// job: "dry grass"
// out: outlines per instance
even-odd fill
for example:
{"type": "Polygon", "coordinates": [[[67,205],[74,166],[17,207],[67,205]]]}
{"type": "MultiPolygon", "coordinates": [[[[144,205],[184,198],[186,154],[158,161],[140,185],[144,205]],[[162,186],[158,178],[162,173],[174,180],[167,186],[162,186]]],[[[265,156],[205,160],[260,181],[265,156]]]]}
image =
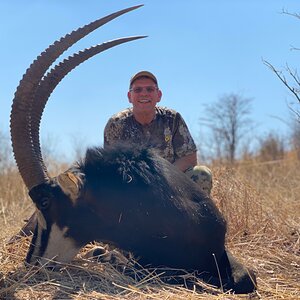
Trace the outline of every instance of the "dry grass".
{"type": "Polygon", "coordinates": [[[160,299],[182,299],[186,300],[205,299],[300,299],[300,179],[300,164],[298,160],[280,162],[272,164],[252,164],[240,166],[233,168],[213,167],[214,179],[213,197],[226,218],[228,223],[227,246],[242,262],[254,269],[257,274],[258,286],[258,292],[253,295],[239,295],[225,294],[199,282],[194,286],[203,288],[202,292],[164,284],[149,274],[141,281],[137,281],[123,274],[121,270],[107,263],[97,263],[83,257],[90,246],[85,247],[70,265],[65,265],[58,271],[51,271],[43,267],[36,268],[25,266],[23,262],[29,245],[29,239],[25,238],[8,246],[5,241],[23,226],[23,219],[29,216],[33,208],[26,191],[18,174],[11,172],[7,175],[0,175],[0,225],[2,229],[0,233],[0,299],[160,299]]]}

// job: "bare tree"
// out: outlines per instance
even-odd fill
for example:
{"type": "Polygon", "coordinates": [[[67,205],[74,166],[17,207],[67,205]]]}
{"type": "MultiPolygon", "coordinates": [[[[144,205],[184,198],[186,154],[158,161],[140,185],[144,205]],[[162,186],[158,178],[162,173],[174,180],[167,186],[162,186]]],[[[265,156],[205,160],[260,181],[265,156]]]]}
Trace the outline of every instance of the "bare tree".
{"type": "Polygon", "coordinates": [[[7,172],[12,168],[14,164],[13,160],[12,151],[8,134],[4,133],[5,132],[0,131],[0,174],[6,173],[7,172]]]}
{"type": "MultiPolygon", "coordinates": [[[[290,91],[300,104],[300,79],[296,69],[291,69],[288,64],[286,66],[284,71],[276,69],[272,64],[264,60],[264,64],[270,68],[276,75],[280,80],[290,91]]],[[[295,109],[291,106],[289,106],[290,110],[295,113],[299,121],[300,121],[300,111],[299,109],[295,109]]]]}
{"type": "Polygon", "coordinates": [[[87,147],[85,137],[80,134],[81,133],[78,133],[71,135],[71,139],[73,147],[72,147],[75,159],[74,159],[75,161],[78,160],[83,157],[87,147]]]}
{"type": "MultiPolygon", "coordinates": [[[[300,103],[300,79],[298,74],[297,69],[292,68],[287,64],[283,71],[276,68],[269,62],[265,60],[263,60],[264,64],[270,68],[280,80],[288,89],[296,99],[299,105],[300,103]]],[[[289,106],[289,107],[293,113],[295,113],[297,117],[299,122],[300,122],[300,110],[299,108],[295,109],[291,106],[289,106]]],[[[294,13],[290,13],[287,11],[283,10],[283,14],[291,15],[292,16],[298,18],[296,19],[300,19],[300,14],[294,13]]],[[[292,47],[291,50],[300,50],[300,49],[296,47],[292,47]]]]}
{"type": "Polygon", "coordinates": [[[274,132],[270,132],[267,136],[264,137],[259,140],[260,145],[258,151],[258,156],[261,161],[270,161],[282,159],[284,158],[285,150],[285,143],[286,145],[285,139],[274,132]]]}
{"type": "Polygon", "coordinates": [[[300,160],[300,124],[299,119],[297,120],[294,119],[291,125],[291,144],[292,148],[295,152],[297,156],[298,160],[300,160]]]}
{"type": "Polygon", "coordinates": [[[215,149],[216,158],[223,160],[224,159],[228,162],[233,163],[235,162],[239,146],[244,136],[251,128],[253,123],[249,116],[251,109],[251,103],[252,99],[242,97],[241,95],[232,93],[233,94],[224,95],[214,103],[206,106],[205,110],[206,114],[206,117],[200,119],[200,123],[208,127],[211,131],[214,143],[211,148],[215,149]]]}

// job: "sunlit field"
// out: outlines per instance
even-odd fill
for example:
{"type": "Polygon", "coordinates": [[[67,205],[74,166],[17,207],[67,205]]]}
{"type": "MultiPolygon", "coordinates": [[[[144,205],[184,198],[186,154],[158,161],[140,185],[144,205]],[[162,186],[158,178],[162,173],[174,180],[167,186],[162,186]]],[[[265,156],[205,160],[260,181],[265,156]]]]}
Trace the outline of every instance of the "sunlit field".
{"type": "Polygon", "coordinates": [[[18,232],[25,220],[30,216],[34,209],[19,175],[13,168],[3,172],[0,178],[0,272],[0,299],[185,299],[300,299],[300,162],[294,158],[277,162],[265,163],[245,163],[235,167],[212,166],[214,177],[213,198],[226,218],[228,223],[227,246],[241,262],[254,269],[257,276],[258,289],[256,293],[249,295],[233,295],[196,281],[194,290],[188,290],[183,287],[164,284],[150,273],[141,281],[136,281],[131,277],[124,275],[120,266],[107,263],[99,263],[83,257],[92,245],[87,245],[69,265],[63,265],[59,272],[25,265],[24,260],[30,242],[30,238],[23,238],[12,244],[6,243],[9,238],[18,232]]]}

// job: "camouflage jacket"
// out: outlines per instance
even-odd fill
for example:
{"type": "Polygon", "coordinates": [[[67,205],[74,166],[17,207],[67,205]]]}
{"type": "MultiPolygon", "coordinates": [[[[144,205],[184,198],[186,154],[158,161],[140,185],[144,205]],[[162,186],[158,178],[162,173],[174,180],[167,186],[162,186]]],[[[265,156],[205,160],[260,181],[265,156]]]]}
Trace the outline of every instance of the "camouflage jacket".
{"type": "Polygon", "coordinates": [[[136,144],[156,149],[161,156],[172,163],[179,158],[197,151],[196,146],[184,120],[179,113],[171,109],[160,107],[156,107],[156,115],[154,120],[150,124],[144,125],[141,124],[136,121],[133,115],[132,108],[126,109],[112,116],[106,125],[104,132],[104,147],[120,143],[136,144]]]}

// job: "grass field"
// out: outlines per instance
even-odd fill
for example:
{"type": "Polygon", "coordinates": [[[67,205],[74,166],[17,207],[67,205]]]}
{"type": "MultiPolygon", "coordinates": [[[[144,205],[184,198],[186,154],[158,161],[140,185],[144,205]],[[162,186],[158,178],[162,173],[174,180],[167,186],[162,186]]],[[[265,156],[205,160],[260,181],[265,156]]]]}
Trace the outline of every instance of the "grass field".
{"type": "Polygon", "coordinates": [[[228,222],[227,247],[246,265],[254,269],[257,275],[258,289],[257,293],[249,295],[234,295],[222,292],[199,282],[196,286],[203,287],[203,293],[161,283],[158,279],[152,278],[151,274],[140,282],[128,277],[108,263],[98,263],[84,258],[84,254],[91,246],[87,245],[71,264],[62,266],[60,271],[50,271],[44,268],[30,267],[24,265],[24,259],[31,239],[24,238],[10,245],[6,244],[7,240],[18,231],[24,223],[23,219],[28,218],[34,209],[21,179],[15,170],[7,170],[0,177],[0,299],[175,299],[193,300],[199,299],[300,299],[300,162],[294,159],[269,163],[250,163],[234,167],[213,166],[214,182],[213,197],[228,222]]]}

